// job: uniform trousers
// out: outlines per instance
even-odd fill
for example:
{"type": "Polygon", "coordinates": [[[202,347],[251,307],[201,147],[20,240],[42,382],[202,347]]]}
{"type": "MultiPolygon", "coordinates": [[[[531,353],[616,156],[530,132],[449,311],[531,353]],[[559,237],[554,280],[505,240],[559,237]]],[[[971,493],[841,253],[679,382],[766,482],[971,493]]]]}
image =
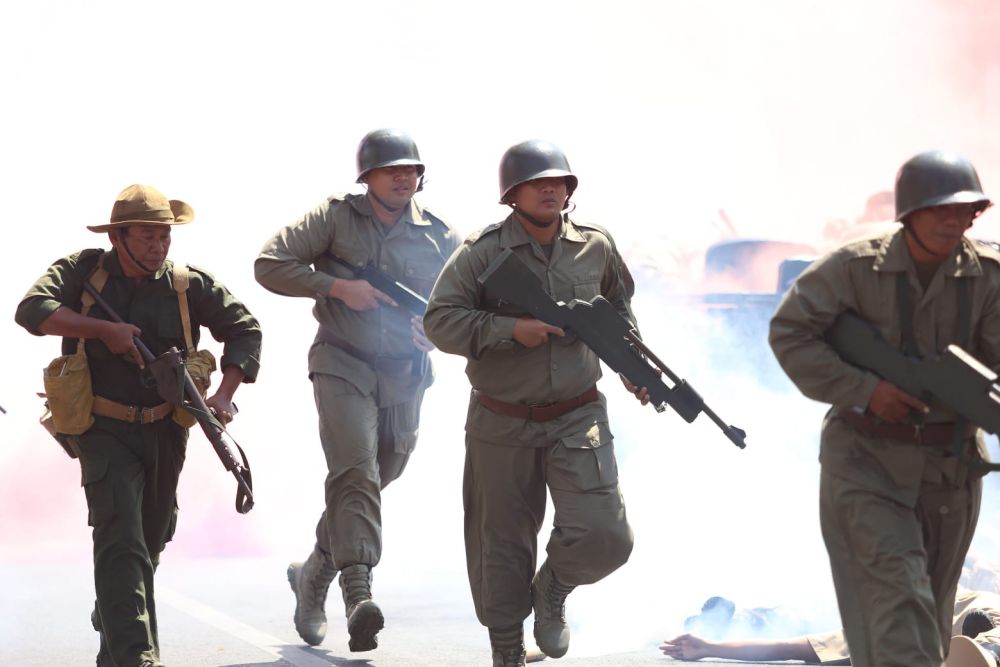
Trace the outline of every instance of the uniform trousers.
{"type": "Polygon", "coordinates": [[[316,535],[319,548],[332,555],[337,570],[355,564],[377,565],[382,553],[381,490],[401,475],[416,444],[424,387],[420,387],[411,400],[388,407],[379,407],[376,394],[365,394],[349,381],[336,376],[313,372],[312,377],[315,400],[319,417],[319,431],[328,469],[325,484],[325,508],[317,524],[316,535]]]}
{"type": "Polygon", "coordinates": [[[949,478],[938,473],[922,481],[915,506],[908,506],[873,490],[872,486],[851,481],[824,466],[821,473],[820,496],[821,528],[829,555],[844,630],[854,667],[941,667],[950,641],[957,584],[978,518],[982,491],[982,478],[970,475],[964,465],[953,466],[957,474],[949,478]]]}
{"type": "Polygon", "coordinates": [[[154,595],[154,573],[165,545],[173,538],[177,517],[176,488],[185,457],[188,431],[168,418],[149,424],[131,424],[97,416],[93,428],[73,439],[78,450],[89,513],[89,525],[93,527],[94,567],[97,618],[115,664],[119,667],[136,667],[144,660],[158,661],[159,657],[158,631],[154,595]]]}
{"type": "Polygon", "coordinates": [[[567,439],[537,447],[497,445],[467,434],[464,482],[465,537],[468,574],[477,618],[486,627],[503,628],[522,624],[532,610],[530,587],[536,568],[537,537],[545,517],[547,486],[554,503],[554,524],[547,545],[548,562],[558,581],[568,587],[593,583],[605,577],[627,561],[634,543],[619,485],[613,445],[610,441],[597,447],[571,446],[581,440],[567,439]]]}

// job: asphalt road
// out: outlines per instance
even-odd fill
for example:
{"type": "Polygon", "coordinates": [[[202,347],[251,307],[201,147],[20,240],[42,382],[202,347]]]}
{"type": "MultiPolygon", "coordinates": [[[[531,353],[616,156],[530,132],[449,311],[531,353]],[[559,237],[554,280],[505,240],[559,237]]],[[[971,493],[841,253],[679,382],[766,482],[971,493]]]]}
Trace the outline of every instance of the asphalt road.
{"type": "MultiPolygon", "coordinates": [[[[342,608],[336,587],[332,588],[328,608],[331,623],[327,639],[320,647],[308,648],[297,638],[291,620],[294,601],[284,576],[285,563],[272,559],[169,559],[169,550],[156,580],[163,659],[170,667],[397,667],[425,665],[464,667],[490,664],[486,633],[476,620],[469,602],[448,594],[442,602],[434,593],[445,588],[439,578],[453,576],[443,573],[413,577],[395,573],[376,585],[376,595],[388,619],[377,650],[359,655],[348,652],[342,608]]],[[[0,616],[0,666],[9,667],[93,666],[98,637],[88,624],[93,594],[89,564],[55,565],[6,564],[0,567],[3,612],[0,616]]],[[[630,652],[599,655],[573,655],[541,663],[568,667],[608,665],[632,666],[681,664],[662,657],[652,643],[630,652]]]]}

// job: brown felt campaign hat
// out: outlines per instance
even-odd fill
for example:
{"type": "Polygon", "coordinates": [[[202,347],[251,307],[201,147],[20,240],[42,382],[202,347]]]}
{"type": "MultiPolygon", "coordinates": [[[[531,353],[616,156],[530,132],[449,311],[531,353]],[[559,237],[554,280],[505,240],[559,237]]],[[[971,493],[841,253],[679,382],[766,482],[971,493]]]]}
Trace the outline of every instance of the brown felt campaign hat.
{"type": "Polygon", "coordinates": [[[191,206],[179,200],[169,200],[161,193],[151,186],[135,184],[125,188],[118,196],[113,206],[109,224],[89,225],[88,229],[94,232],[104,232],[111,229],[133,225],[152,224],[174,225],[185,224],[193,220],[194,212],[191,206]]]}

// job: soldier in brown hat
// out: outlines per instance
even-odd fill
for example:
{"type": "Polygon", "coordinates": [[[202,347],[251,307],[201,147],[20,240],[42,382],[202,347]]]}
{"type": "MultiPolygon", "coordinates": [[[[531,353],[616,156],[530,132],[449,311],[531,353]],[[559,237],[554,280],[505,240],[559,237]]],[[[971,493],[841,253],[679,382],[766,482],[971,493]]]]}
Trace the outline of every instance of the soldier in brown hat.
{"type": "Polygon", "coordinates": [[[854,666],[939,667],[945,658],[958,579],[979,515],[982,484],[980,468],[969,464],[986,456],[981,434],[941,403],[922,401],[869,371],[844,362],[824,337],[839,315],[850,310],[873,324],[884,338],[911,358],[934,357],[955,343],[995,370],[1000,368],[1000,254],[991,246],[964,237],[976,217],[991,205],[970,162],[952,152],[930,151],[909,159],[898,172],[895,191],[896,219],[903,227],[848,244],[813,263],[789,290],[770,323],[770,343],[782,368],[807,397],[833,405],[823,424],[821,439],[820,522],[829,556],[844,630],[854,666]]]}
{"type": "Polygon", "coordinates": [[[422,188],[424,167],[412,137],[398,130],[380,129],[365,135],[357,151],[357,182],[366,185],[366,194],[334,194],[295,223],[283,228],[265,244],[255,264],[256,280],[276,293],[313,299],[318,332],[309,353],[308,367],[320,420],[320,438],[328,470],[325,486],[326,504],[316,528],[316,545],[306,561],[291,563],[286,574],[297,601],[293,619],[300,637],[311,646],[323,642],[327,627],[325,602],[329,586],[339,569],[351,652],[376,649],[378,632],[384,627],[384,615],[371,596],[372,571],[382,554],[381,490],[401,475],[416,444],[422,396],[434,377],[426,355],[433,347],[424,335],[421,316],[407,309],[356,273],[368,267],[426,298],[444,263],[458,244],[452,228],[412,198],[422,188]]]}
{"type": "Polygon", "coordinates": [[[176,488],[185,456],[190,415],[165,402],[141,377],[142,358],[132,339],[137,335],[156,356],[174,347],[185,351],[186,363],[200,364],[196,379],[207,383],[214,361],[207,350],[196,350],[202,325],[224,344],[221,384],[205,401],[225,423],[236,413],[231,398],[241,382],[253,382],[258,371],[262,335],[256,318],[220,283],[199,267],[177,265],[168,259],[172,227],[190,222],[195,214],[188,204],[167,198],[150,186],[132,185],[118,195],[109,223],[87,227],[94,232],[107,232],[113,249],[86,249],[56,261],[30,289],[17,308],[16,321],[32,334],[62,336],[63,356],[51,365],[46,380],[49,404],[59,439],[80,461],[93,534],[96,605],[91,619],[101,638],[97,667],[153,667],[161,665],[154,591],[154,573],[166,543],[173,537],[177,517],[176,488]],[[129,323],[115,323],[82,288],[87,281],[97,288],[104,300],[129,323]]]}
{"type": "MultiPolygon", "coordinates": [[[[467,357],[466,371],[473,388],[468,407],[464,490],[467,566],[477,617],[489,632],[494,667],[517,667],[525,664],[522,622],[534,610],[534,637],[542,652],[557,659],[568,651],[570,634],[565,615],[565,599],[576,586],[596,583],[626,562],[634,544],[618,482],[617,466],[604,396],[595,387],[601,373],[599,357],[574,335],[486,296],[476,279],[504,249],[510,249],[540,278],[551,297],[563,301],[603,296],[634,325],[630,304],[633,288],[631,277],[609,233],[599,226],[575,222],[564,213],[578,182],[563,152],[549,142],[536,140],[513,145],[500,160],[500,201],[513,209],[506,219],[471,235],[447,263],[433,291],[425,318],[428,336],[443,351],[467,357]],[[536,572],[537,538],[544,517],[547,489],[555,505],[555,523],[547,544],[547,558],[536,572]]],[[[645,389],[626,385],[641,401],[649,402],[645,389]]]]}

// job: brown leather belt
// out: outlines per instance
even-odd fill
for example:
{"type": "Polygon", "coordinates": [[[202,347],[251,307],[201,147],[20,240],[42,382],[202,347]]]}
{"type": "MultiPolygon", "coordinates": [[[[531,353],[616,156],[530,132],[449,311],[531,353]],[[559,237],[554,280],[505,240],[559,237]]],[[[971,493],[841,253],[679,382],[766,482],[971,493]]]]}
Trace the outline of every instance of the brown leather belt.
{"type": "Polygon", "coordinates": [[[363,362],[376,371],[380,371],[388,375],[404,375],[412,371],[413,363],[413,355],[402,358],[390,357],[377,355],[358,349],[349,342],[335,334],[327,328],[320,326],[318,332],[318,338],[324,343],[336,347],[363,362]]]}
{"type": "Polygon", "coordinates": [[[171,414],[174,408],[171,404],[165,402],[153,407],[145,407],[130,405],[125,405],[100,396],[95,396],[92,411],[94,415],[112,418],[123,422],[145,424],[155,422],[163,419],[171,414]]]}
{"type": "Polygon", "coordinates": [[[599,397],[596,385],[576,397],[562,401],[541,405],[529,405],[508,403],[489,396],[474,388],[473,394],[477,401],[488,409],[501,415],[541,422],[551,420],[563,415],[581,406],[594,401],[599,397]]]}
{"type": "MultiPolygon", "coordinates": [[[[919,425],[899,423],[876,422],[867,416],[851,410],[838,410],[837,415],[859,432],[870,437],[875,437],[929,446],[950,446],[953,441],[955,426],[955,422],[948,422],[919,425]]],[[[962,435],[963,439],[974,437],[977,430],[976,425],[965,423],[962,435]]]]}

